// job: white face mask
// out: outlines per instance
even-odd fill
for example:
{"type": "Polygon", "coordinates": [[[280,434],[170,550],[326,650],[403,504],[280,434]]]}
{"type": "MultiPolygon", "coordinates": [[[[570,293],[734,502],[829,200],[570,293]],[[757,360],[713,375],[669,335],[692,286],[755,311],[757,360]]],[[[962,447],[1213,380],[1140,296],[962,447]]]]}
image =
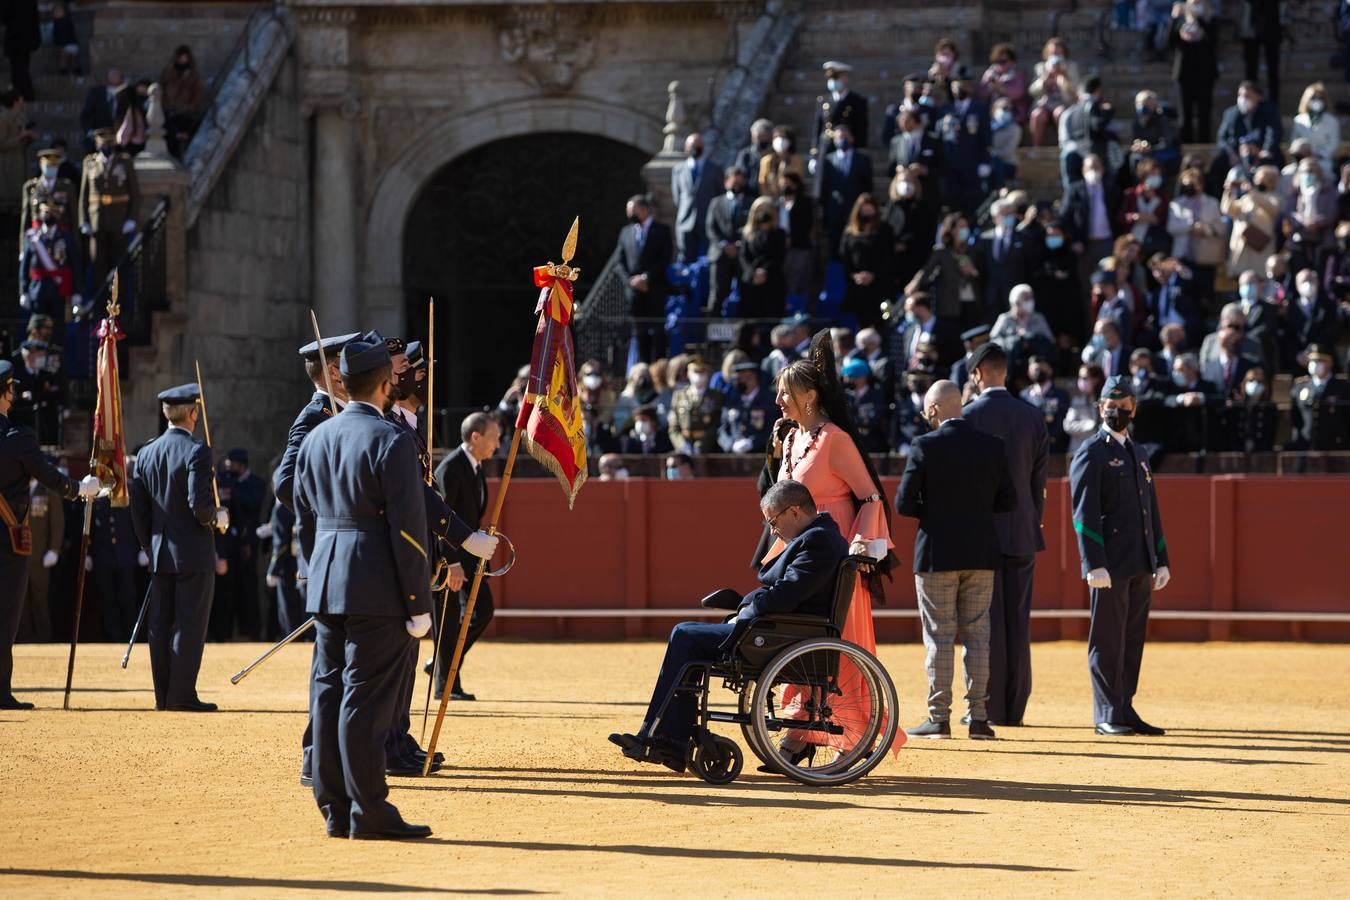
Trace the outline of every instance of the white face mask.
{"type": "Polygon", "coordinates": [[[1256,399],[1262,395],[1263,391],[1263,386],[1261,382],[1253,380],[1247,382],[1244,386],[1244,392],[1248,398],[1256,399]]]}
{"type": "Polygon", "coordinates": [[[1325,103],[1320,99],[1314,99],[1309,102],[1308,107],[1311,113],[1321,113],[1325,108],[1325,103]]]}
{"type": "Polygon", "coordinates": [[[1237,107],[1242,114],[1245,115],[1251,112],[1254,104],[1248,97],[1239,97],[1236,103],[1237,107]]]}
{"type": "Polygon", "coordinates": [[[589,390],[597,390],[601,387],[602,381],[601,376],[594,374],[586,374],[582,380],[584,386],[589,390]]]}
{"type": "Polygon", "coordinates": [[[1318,360],[1308,362],[1308,372],[1310,376],[1319,381],[1327,380],[1330,370],[1330,365],[1324,361],[1318,360]]]}
{"type": "Polygon", "coordinates": [[[613,471],[612,480],[628,480],[630,477],[629,471],[625,468],[620,468],[613,471]]]}
{"type": "Polygon", "coordinates": [[[704,372],[695,372],[689,374],[689,381],[691,386],[696,390],[702,390],[706,388],[709,382],[709,375],[704,372]]]}
{"type": "Polygon", "coordinates": [[[654,434],[655,430],[653,423],[649,420],[645,419],[641,419],[636,422],[634,428],[636,434],[640,437],[645,438],[649,438],[654,434]]]}
{"type": "Polygon", "coordinates": [[[772,147],[775,152],[779,154],[783,154],[787,152],[788,148],[788,143],[785,137],[775,137],[772,141],[772,147]]]}
{"type": "Polygon", "coordinates": [[[897,195],[903,198],[907,198],[913,195],[915,190],[914,185],[910,182],[906,181],[899,184],[897,188],[897,195]]]}
{"type": "Polygon", "coordinates": [[[1311,301],[1315,299],[1317,294],[1317,287],[1315,283],[1309,282],[1299,282],[1297,286],[1298,295],[1306,301],[1311,301]]]}
{"type": "Polygon", "coordinates": [[[1033,314],[1035,310],[1035,305],[1034,301],[1023,300],[1018,302],[1017,307],[1020,312],[1023,316],[1029,316],[1033,314]]]}
{"type": "Polygon", "coordinates": [[[1094,169],[1083,169],[1083,179],[1089,184],[1097,184],[1101,182],[1101,173],[1094,169]]]}

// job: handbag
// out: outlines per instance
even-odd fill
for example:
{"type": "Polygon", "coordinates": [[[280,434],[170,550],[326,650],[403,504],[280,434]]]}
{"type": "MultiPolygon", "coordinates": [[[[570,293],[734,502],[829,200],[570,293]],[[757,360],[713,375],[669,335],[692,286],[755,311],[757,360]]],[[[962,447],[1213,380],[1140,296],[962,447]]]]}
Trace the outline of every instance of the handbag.
{"type": "Polygon", "coordinates": [[[5,525],[9,534],[12,551],[16,556],[27,557],[32,554],[32,532],[27,523],[27,512],[23,523],[19,522],[6,498],[0,495],[0,519],[5,525]]]}

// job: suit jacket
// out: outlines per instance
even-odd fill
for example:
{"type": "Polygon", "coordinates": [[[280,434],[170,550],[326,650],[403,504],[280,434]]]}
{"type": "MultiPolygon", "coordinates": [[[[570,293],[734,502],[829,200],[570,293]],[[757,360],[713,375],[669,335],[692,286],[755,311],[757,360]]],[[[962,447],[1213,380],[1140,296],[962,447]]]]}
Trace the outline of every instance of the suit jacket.
{"type": "MultiPolygon", "coordinates": [[[[479,528],[487,511],[488,493],[486,477],[480,465],[476,473],[472,461],[461,444],[444,457],[435,470],[434,477],[444,497],[445,503],[455,516],[473,529],[479,528]]],[[[459,548],[447,556],[451,562],[459,561],[467,571],[472,572],[479,559],[459,548]]]]}
{"type": "Polygon", "coordinates": [[[316,390],[310,400],[300,411],[288,431],[287,443],[281,460],[273,474],[273,489],[277,500],[294,511],[293,494],[295,461],[300,447],[306,436],[318,425],[332,416],[333,402],[326,393],[316,390]]]}
{"type": "Polygon", "coordinates": [[[894,502],[900,515],[919,519],[914,552],[915,573],[972,570],[989,570],[1001,567],[1003,554],[995,515],[1015,511],[1019,498],[1010,473],[1003,439],[983,432],[962,419],[948,419],[936,431],[917,437],[910,446],[907,464],[894,502]]]}
{"type": "Polygon", "coordinates": [[[1010,512],[1000,512],[995,521],[1004,555],[1028,557],[1045,548],[1041,525],[1044,507],[1048,459],[1048,436],[1043,413],[1006,390],[991,390],[984,393],[964,408],[965,419],[976,429],[1003,438],[1008,467],[1017,493],[1016,508],[1010,512]]]}
{"type": "Polygon", "coordinates": [[[1103,429],[1099,429],[1079,447],[1072,460],[1070,469],[1073,521],[1079,547],[1083,577],[1093,569],[1106,568],[1117,586],[1124,578],[1153,572],[1169,563],[1151,471],[1137,448],[1131,454],[1103,429]]]}
{"type": "Polygon", "coordinates": [[[105,85],[99,84],[91,87],[86,93],[79,116],[80,127],[87,135],[96,129],[115,127],[116,101],[109,99],[105,85]]]}
{"type": "Polygon", "coordinates": [[[1322,301],[1315,304],[1309,313],[1296,301],[1288,303],[1283,339],[1281,359],[1286,371],[1293,373],[1300,371],[1295,358],[1311,344],[1318,344],[1328,348],[1334,346],[1339,336],[1340,326],[1336,308],[1330,302],[1322,301]]]}
{"type": "Polygon", "coordinates": [[[210,572],[214,570],[216,557],[213,525],[216,507],[213,491],[212,449],[181,428],[171,427],[148,445],[137,456],[135,475],[130,484],[130,504],[136,535],[140,545],[149,555],[151,572],[157,574],[178,574],[210,572]]]}
{"type": "Polygon", "coordinates": [[[822,222],[827,233],[836,234],[841,233],[860,193],[871,191],[873,187],[873,169],[870,157],[856,148],[850,151],[851,159],[847,173],[841,168],[842,162],[837,151],[832,151],[823,158],[819,166],[817,181],[817,198],[822,210],[822,222]]]}
{"type": "Polygon", "coordinates": [[[723,258],[723,249],[726,244],[739,243],[742,239],[742,229],[746,222],[753,197],[747,193],[736,196],[723,193],[713,198],[709,203],[706,220],[706,234],[708,241],[707,257],[715,262],[723,258]]]}
{"type": "MultiPolygon", "coordinates": [[[[1088,187],[1085,181],[1080,180],[1073,183],[1064,194],[1061,202],[1060,217],[1063,223],[1068,243],[1088,243],[1091,232],[1091,208],[1088,187]]],[[[1113,237],[1118,235],[1118,224],[1119,195],[1103,183],[1102,188],[1107,220],[1113,237]]]]}
{"type": "Polygon", "coordinates": [[[982,234],[972,249],[972,260],[983,275],[984,303],[986,314],[1007,309],[1011,288],[1017,285],[1030,282],[1038,264],[1039,253],[1035,243],[1019,230],[1014,228],[1007,236],[1003,248],[996,245],[998,239],[995,229],[991,228],[982,234]]]}
{"type": "Polygon", "coordinates": [[[695,183],[692,168],[687,160],[672,168],[672,191],[676,214],[674,228],[683,252],[685,235],[704,233],[708,205],[713,198],[723,191],[723,181],[721,172],[705,155],[700,161],[700,171],[697,184],[695,183]]]}
{"type": "Polygon", "coordinates": [[[1283,165],[1283,158],[1280,150],[1283,128],[1280,116],[1276,108],[1269,101],[1263,101],[1248,114],[1243,115],[1235,104],[1223,112],[1217,135],[1217,144],[1229,153],[1230,162],[1239,158],[1239,144],[1244,143],[1257,144],[1261,152],[1268,153],[1276,160],[1276,165],[1283,165]]]}
{"type": "Polygon", "coordinates": [[[976,166],[988,162],[991,137],[989,110],[985,104],[970,99],[964,115],[959,114],[957,104],[953,103],[944,109],[934,129],[941,142],[945,174],[949,177],[976,177],[976,166]]]}
{"type": "Polygon", "coordinates": [[[898,168],[917,164],[927,167],[927,173],[923,180],[925,189],[940,170],[942,157],[942,147],[936,136],[921,127],[914,137],[907,139],[905,133],[898,133],[889,141],[888,173],[893,177],[898,168]]]}
{"type": "Polygon", "coordinates": [[[805,530],[785,546],[781,553],[761,568],[758,577],[761,587],[752,591],[741,600],[740,608],[751,607],[755,617],[777,613],[793,613],[830,617],[839,566],[848,554],[849,547],[832,518],[827,513],[819,513],[805,530]]]}
{"type": "Polygon", "coordinates": [[[430,612],[429,595],[430,568],[426,537],[426,511],[420,465],[414,439],[405,431],[400,431],[368,403],[351,403],[340,414],[317,426],[300,447],[295,466],[294,502],[303,555],[308,560],[307,612],[408,618],[430,612]]]}
{"type": "Polygon", "coordinates": [[[669,226],[653,220],[649,227],[645,240],[639,248],[637,230],[632,224],[622,229],[618,242],[619,268],[624,277],[625,296],[631,312],[638,305],[656,304],[657,314],[663,312],[669,285],[667,270],[672,260],[672,240],[669,226]],[[627,279],[638,274],[646,274],[648,278],[648,291],[644,294],[634,290],[627,284],[627,279]]]}
{"type": "MultiPolygon", "coordinates": [[[[788,210],[788,249],[811,249],[814,245],[815,203],[811,196],[803,193],[794,198],[791,209],[788,210]]],[[[779,200],[780,206],[785,202],[780,196],[779,200]]]]}

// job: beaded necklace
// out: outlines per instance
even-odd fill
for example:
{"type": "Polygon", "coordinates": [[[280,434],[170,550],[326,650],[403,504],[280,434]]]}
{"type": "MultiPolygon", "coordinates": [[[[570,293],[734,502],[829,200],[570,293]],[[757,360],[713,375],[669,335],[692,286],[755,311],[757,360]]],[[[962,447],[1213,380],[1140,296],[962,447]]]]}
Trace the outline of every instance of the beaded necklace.
{"type": "MultiPolygon", "coordinates": [[[[793,457],[793,446],[798,430],[794,428],[788,434],[785,441],[784,456],[786,463],[786,472],[788,480],[793,480],[795,461],[793,457]]],[[[802,461],[813,451],[826,423],[822,422],[819,426],[811,432],[810,439],[802,455],[802,461]]]]}

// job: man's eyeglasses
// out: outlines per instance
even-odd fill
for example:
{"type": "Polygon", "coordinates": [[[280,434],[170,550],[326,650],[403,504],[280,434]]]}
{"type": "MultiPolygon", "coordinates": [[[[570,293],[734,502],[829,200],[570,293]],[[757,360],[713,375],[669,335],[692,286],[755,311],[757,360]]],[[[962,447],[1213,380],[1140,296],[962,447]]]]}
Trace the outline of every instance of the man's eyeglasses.
{"type": "Polygon", "coordinates": [[[796,507],[792,506],[788,506],[778,512],[766,520],[766,525],[771,529],[776,527],[776,522],[783,514],[796,507]]]}

